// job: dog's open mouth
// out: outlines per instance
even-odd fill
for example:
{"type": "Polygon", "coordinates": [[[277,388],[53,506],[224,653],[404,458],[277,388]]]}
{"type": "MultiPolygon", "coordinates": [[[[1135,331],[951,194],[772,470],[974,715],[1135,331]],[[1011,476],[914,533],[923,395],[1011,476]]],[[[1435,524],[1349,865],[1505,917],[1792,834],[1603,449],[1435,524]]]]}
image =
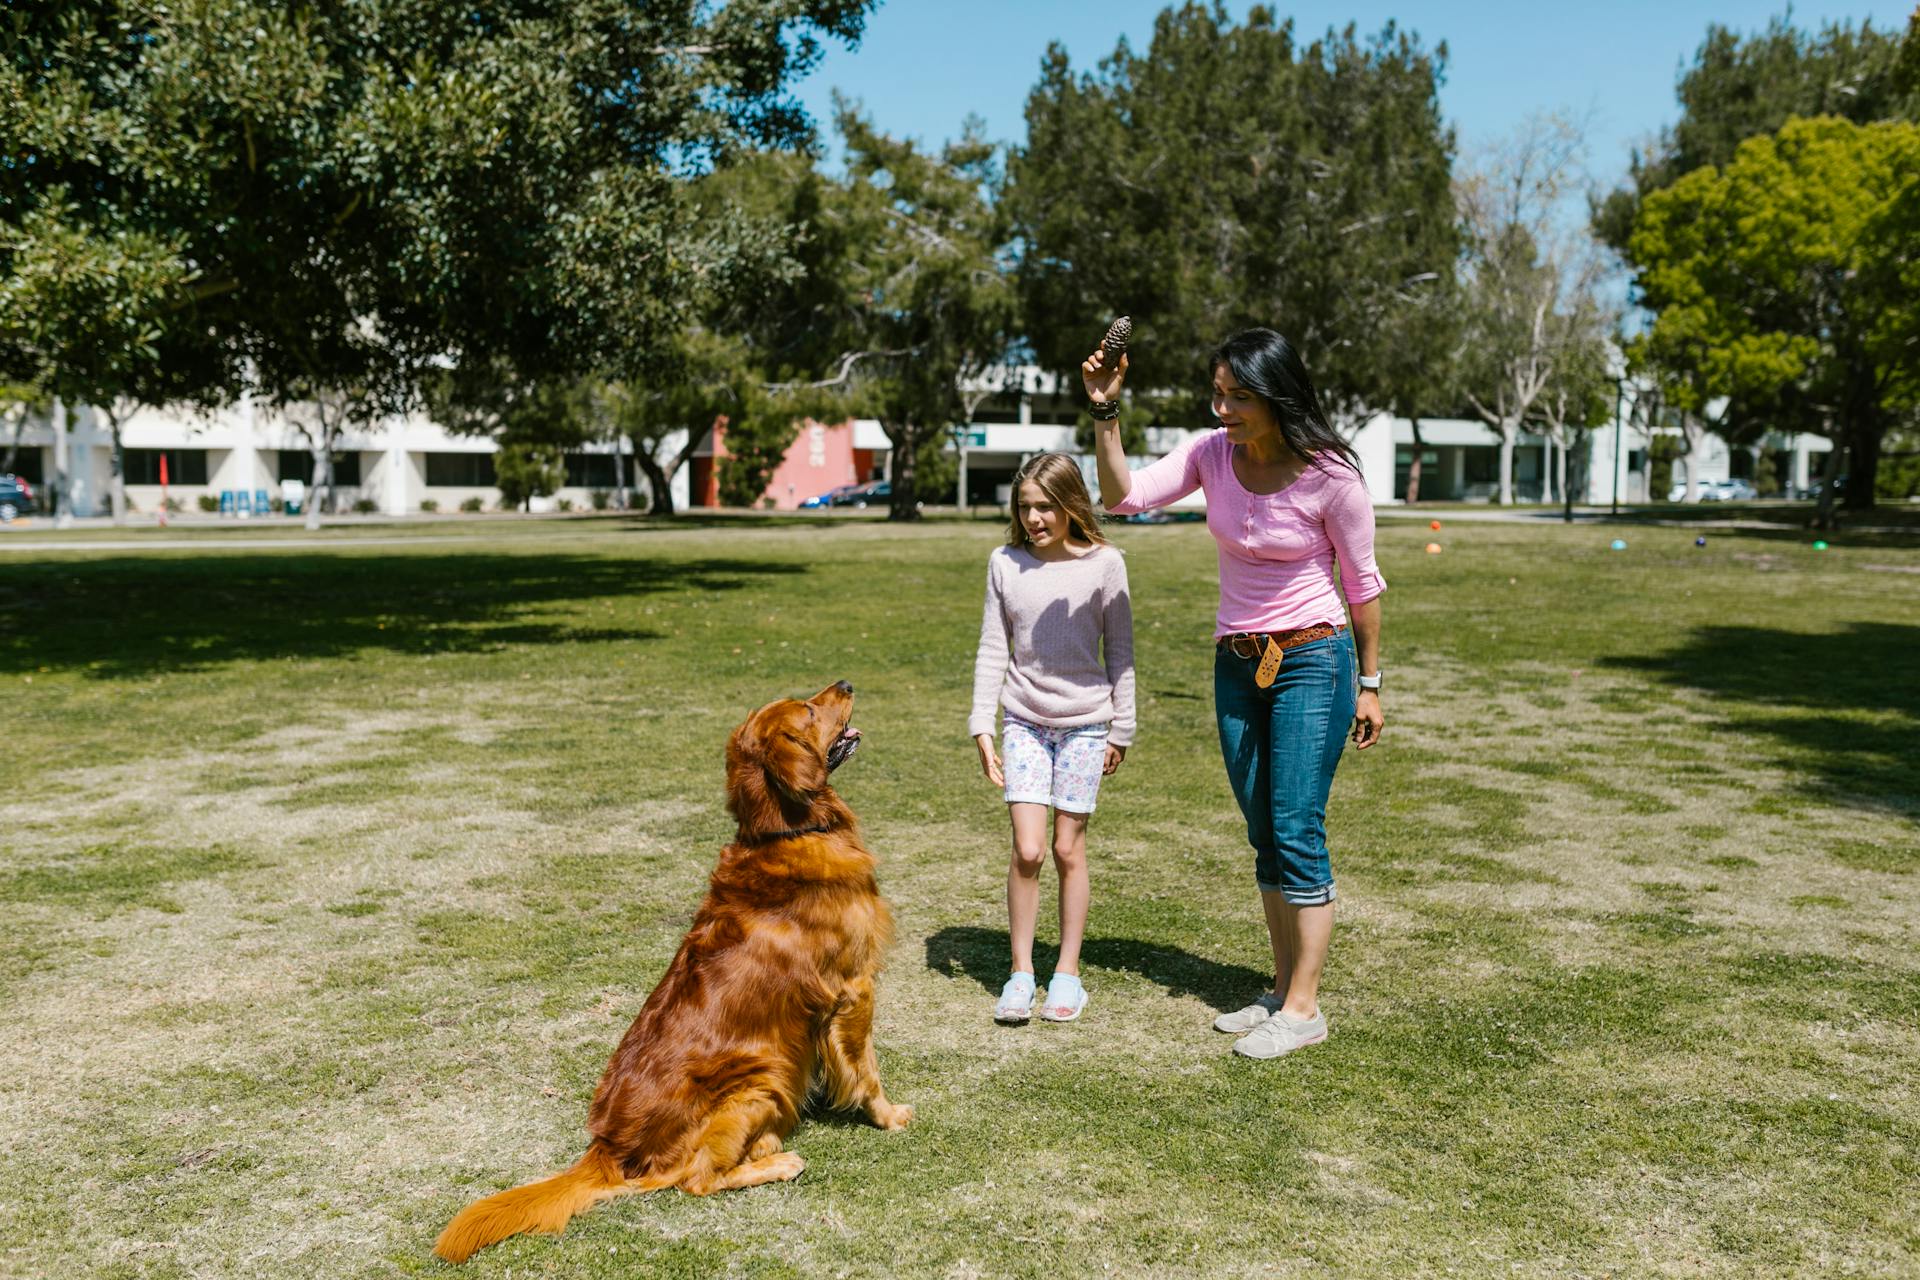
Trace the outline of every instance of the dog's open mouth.
{"type": "Polygon", "coordinates": [[[836,769],[854,754],[858,747],[861,735],[858,729],[848,725],[829,747],[826,758],[829,771],[836,769]]]}

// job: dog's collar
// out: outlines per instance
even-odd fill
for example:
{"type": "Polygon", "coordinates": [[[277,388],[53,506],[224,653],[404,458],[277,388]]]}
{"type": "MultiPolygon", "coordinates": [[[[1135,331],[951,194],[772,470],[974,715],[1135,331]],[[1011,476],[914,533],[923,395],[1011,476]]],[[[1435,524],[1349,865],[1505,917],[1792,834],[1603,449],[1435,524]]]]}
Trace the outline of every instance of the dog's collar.
{"type": "Polygon", "coordinates": [[[736,843],[747,844],[761,844],[776,840],[829,832],[833,828],[831,823],[823,822],[802,827],[759,833],[749,838],[741,832],[736,843]]]}

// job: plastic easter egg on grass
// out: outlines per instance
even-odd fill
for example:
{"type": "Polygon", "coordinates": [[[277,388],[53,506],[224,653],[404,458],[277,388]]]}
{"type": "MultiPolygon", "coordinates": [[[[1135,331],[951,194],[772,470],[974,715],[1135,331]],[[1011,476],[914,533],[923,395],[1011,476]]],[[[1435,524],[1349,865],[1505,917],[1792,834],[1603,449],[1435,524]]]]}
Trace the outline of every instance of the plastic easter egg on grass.
{"type": "Polygon", "coordinates": [[[1441,520],[1435,519],[1430,522],[1430,529],[1436,531],[1440,530],[1442,526],[1441,520]]]}
{"type": "Polygon", "coordinates": [[[1697,536],[1694,542],[1695,547],[1705,547],[1707,544],[1707,538],[1704,536],[1697,536]]]}
{"type": "Polygon", "coordinates": [[[1626,550],[1627,544],[1623,539],[1614,539],[1610,544],[1610,549],[1616,552],[1626,550]]]}
{"type": "Polygon", "coordinates": [[[1432,555],[1440,554],[1443,551],[1441,545],[1435,542],[1430,542],[1425,547],[1426,553],[1432,555]]]}
{"type": "Polygon", "coordinates": [[[1817,540],[1812,543],[1812,549],[1816,551],[1824,551],[1828,549],[1828,543],[1824,540],[1817,540]]]}

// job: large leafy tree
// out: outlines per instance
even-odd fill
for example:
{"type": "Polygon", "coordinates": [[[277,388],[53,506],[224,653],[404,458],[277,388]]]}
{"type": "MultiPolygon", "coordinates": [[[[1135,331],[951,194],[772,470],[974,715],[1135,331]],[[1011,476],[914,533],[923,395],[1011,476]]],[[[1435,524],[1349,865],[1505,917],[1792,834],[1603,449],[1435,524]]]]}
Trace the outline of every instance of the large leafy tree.
{"type": "Polygon", "coordinates": [[[967,388],[989,369],[1006,362],[1018,339],[1018,302],[1007,260],[1008,227],[1002,207],[989,197],[1000,181],[996,151],[971,120],[962,137],[933,153],[879,131],[854,106],[841,102],[836,122],[847,149],[847,171],[841,178],[809,178],[804,198],[817,207],[802,270],[785,291],[767,300],[769,323],[757,335],[762,367],[786,373],[765,388],[815,416],[861,414],[878,419],[892,446],[890,519],[918,518],[922,470],[935,466],[955,424],[969,416],[967,388]]]}
{"type": "Polygon", "coordinates": [[[1595,207],[1595,230],[1614,249],[1627,254],[1640,203],[1649,194],[1702,167],[1726,165],[1746,138],[1777,132],[1790,118],[1832,115],[1858,123],[1914,117],[1920,106],[1920,75],[1905,69],[1920,64],[1920,15],[1917,11],[1905,36],[1870,24],[1828,24],[1815,34],[1793,26],[1789,17],[1774,17],[1763,31],[1748,36],[1714,23],[1676,86],[1682,112],[1678,121],[1632,158],[1629,183],[1611,193],[1595,207]]]}
{"type": "Polygon", "coordinates": [[[488,0],[459,6],[416,0],[371,5],[269,4],[246,0],[184,0],[167,6],[96,0],[22,8],[0,24],[0,155],[0,289],[34,304],[29,317],[0,330],[0,368],[32,361],[94,403],[109,402],[162,365],[169,343],[213,335],[227,362],[189,362],[196,376],[173,392],[213,398],[246,382],[278,405],[317,404],[338,391],[372,417],[413,402],[422,379],[438,366],[504,360],[541,375],[652,369],[710,294],[744,286],[778,256],[778,236],[764,225],[711,215],[687,179],[743,147],[792,146],[807,137],[805,118],[782,86],[819,56],[822,39],[857,39],[873,0],[657,0],[488,0]],[[98,289],[11,288],[23,266],[63,256],[110,262],[115,245],[127,248],[127,267],[98,273],[98,289]],[[104,330],[123,364],[83,378],[79,360],[104,330]]]}
{"type": "Polygon", "coordinates": [[[1188,3],[1161,13],[1145,53],[1122,42],[1094,73],[1075,74],[1064,48],[1051,47],[1027,104],[1028,144],[1010,159],[1007,203],[1021,246],[1019,274],[1031,344],[1043,365],[1074,371],[1116,313],[1136,318],[1135,383],[1143,395],[1161,389],[1160,412],[1181,423],[1200,417],[1208,352],[1231,332],[1252,324],[1273,325],[1299,344],[1331,411],[1348,426],[1406,397],[1406,372],[1387,373],[1394,343],[1430,332],[1401,322],[1451,277],[1458,244],[1450,186],[1453,137],[1441,117],[1436,93],[1446,54],[1393,27],[1363,39],[1350,27],[1303,46],[1267,6],[1256,6],[1235,26],[1222,6],[1188,3]]]}
{"type": "Polygon", "coordinates": [[[1890,427],[1912,423],[1920,398],[1920,377],[1913,354],[1920,321],[1920,280],[1913,257],[1916,206],[1920,204],[1920,126],[1897,123],[1861,125],[1831,117],[1788,122],[1777,135],[1748,139],[1724,169],[1701,168],[1645,198],[1629,247],[1641,270],[1639,284],[1656,318],[1640,344],[1644,360],[1671,372],[1694,399],[1725,395],[1731,402],[1781,406],[1818,422],[1848,452],[1847,506],[1870,506],[1881,443],[1890,427]]]}
{"type": "MultiPolygon", "coordinates": [[[[1632,245],[1645,199],[1699,169],[1729,166],[1744,139],[1775,134],[1791,119],[1830,116],[1856,123],[1920,119],[1920,11],[1915,12],[1904,33],[1863,23],[1826,25],[1814,33],[1794,26],[1789,16],[1774,19],[1760,32],[1745,35],[1714,24],[1676,86],[1683,114],[1633,159],[1629,181],[1593,206],[1596,233],[1637,272],[1644,268],[1632,245]]],[[[1637,371],[1681,430],[1681,456],[1688,457],[1701,433],[1710,428],[1737,443],[1750,442],[1769,430],[1822,432],[1828,429],[1820,406],[1784,386],[1763,393],[1749,387],[1730,397],[1722,414],[1711,422],[1685,406],[1695,398],[1696,373],[1671,344],[1640,345],[1633,350],[1637,371]]],[[[1642,291],[1636,300],[1650,311],[1658,311],[1659,299],[1642,291]]],[[[1830,501],[1833,485],[1822,486],[1830,501]]],[[[1861,486],[1851,483],[1857,501],[1861,486]]]]}

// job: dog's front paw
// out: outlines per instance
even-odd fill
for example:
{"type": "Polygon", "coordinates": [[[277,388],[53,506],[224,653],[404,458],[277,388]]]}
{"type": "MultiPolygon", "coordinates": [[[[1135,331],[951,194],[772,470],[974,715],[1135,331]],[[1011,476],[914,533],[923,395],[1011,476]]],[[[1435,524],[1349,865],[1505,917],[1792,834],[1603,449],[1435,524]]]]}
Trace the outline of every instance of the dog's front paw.
{"type": "Polygon", "coordinates": [[[881,1104],[873,1109],[872,1116],[873,1122],[882,1129],[892,1131],[903,1129],[911,1123],[914,1115],[914,1108],[910,1105],[881,1104]]]}

